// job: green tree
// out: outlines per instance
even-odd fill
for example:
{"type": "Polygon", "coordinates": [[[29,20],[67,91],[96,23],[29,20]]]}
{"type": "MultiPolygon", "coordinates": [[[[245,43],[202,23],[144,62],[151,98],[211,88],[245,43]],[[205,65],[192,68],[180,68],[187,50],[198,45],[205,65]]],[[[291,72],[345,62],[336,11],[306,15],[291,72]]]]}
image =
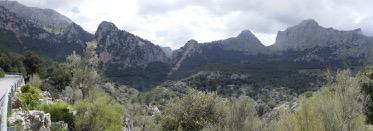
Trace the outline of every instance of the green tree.
{"type": "Polygon", "coordinates": [[[23,58],[24,59],[22,55],[14,53],[1,52],[0,55],[0,67],[6,72],[14,72],[21,73],[26,76],[27,75],[25,66],[23,62],[23,58]]]}
{"type": "Polygon", "coordinates": [[[32,74],[37,73],[42,74],[43,71],[45,67],[44,65],[44,61],[35,53],[31,52],[27,52],[24,54],[24,58],[23,62],[26,68],[27,75],[29,78],[32,74]]]}
{"type": "Polygon", "coordinates": [[[0,70],[0,78],[5,76],[5,73],[1,67],[0,70]]]}
{"type": "Polygon", "coordinates": [[[87,43],[87,47],[84,53],[84,56],[82,57],[74,53],[71,55],[67,57],[67,64],[66,62],[67,67],[71,70],[72,76],[70,85],[74,91],[77,90],[81,90],[82,94],[83,94],[83,98],[88,96],[88,93],[91,87],[92,88],[97,87],[98,82],[99,84],[100,77],[97,70],[98,65],[99,61],[98,57],[95,51],[96,47],[95,43],[87,43]]]}
{"type": "Polygon", "coordinates": [[[77,101],[74,105],[74,107],[76,114],[74,118],[75,128],[76,130],[85,131],[118,131],[122,130],[122,126],[123,114],[124,114],[122,106],[101,90],[95,89],[91,89],[89,96],[82,100],[77,101]]]}
{"type": "Polygon", "coordinates": [[[47,82],[51,85],[58,91],[60,92],[64,90],[64,88],[70,84],[72,75],[71,71],[63,64],[55,63],[57,64],[54,64],[47,69],[47,78],[48,78],[47,82]]]}

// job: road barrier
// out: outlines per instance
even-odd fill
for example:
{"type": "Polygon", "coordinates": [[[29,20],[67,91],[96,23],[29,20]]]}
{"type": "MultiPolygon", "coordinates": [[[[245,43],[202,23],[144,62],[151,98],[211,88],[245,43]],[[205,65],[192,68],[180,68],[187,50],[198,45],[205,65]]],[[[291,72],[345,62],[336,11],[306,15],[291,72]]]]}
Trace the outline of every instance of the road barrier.
{"type": "Polygon", "coordinates": [[[7,119],[8,111],[10,112],[12,108],[11,107],[12,103],[12,98],[15,94],[18,89],[25,84],[23,76],[18,74],[14,74],[16,75],[6,75],[7,78],[12,78],[12,85],[11,83],[10,87],[0,87],[0,88],[5,89],[5,93],[1,94],[0,99],[0,107],[1,125],[1,131],[6,131],[7,129],[7,119]]]}

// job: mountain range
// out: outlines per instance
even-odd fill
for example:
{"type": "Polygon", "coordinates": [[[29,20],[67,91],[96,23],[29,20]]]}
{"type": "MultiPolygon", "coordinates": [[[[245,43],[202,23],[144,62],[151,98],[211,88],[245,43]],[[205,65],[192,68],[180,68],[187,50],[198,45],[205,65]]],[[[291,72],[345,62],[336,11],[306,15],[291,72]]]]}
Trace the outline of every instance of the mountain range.
{"type": "Polygon", "coordinates": [[[14,1],[0,1],[0,50],[20,52],[31,50],[51,60],[61,60],[73,52],[82,54],[86,46],[86,42],[97,41],[97,52],[102,63],[102,71],[106,77],[116,82],[129,85],[138,89],[144,90],[154,87],[167,80],[176,81],[201,72],[238,72],[250,76],[250,84],[254,84],[266,86],[270,85],[283,86],[298,90],[317,86],[320,81],[322,70],[344,68],[357,69],[373,63],[373,38],[364,35],[360,29],[345,31],[322,27],[316,21],[311,19],[305,20],[294,26],[278,32],[275,44],[265,47],[256,36],[249,30],[244,30],[235,37],[216,41],[201,43],[191,38],[183,47],[173,51],[167,47],[161,47],[149,41],[124,30],[118,29],[113,23],[104,21],[99,25],[95,34],[91,34],[65,16],[51,9],[41,9],[33,7],[28,7],[14,1]],[[293,85],[299,81],[303,84],[293,85]],[[287,81],[292,77],[292,82],[287,81]]]}

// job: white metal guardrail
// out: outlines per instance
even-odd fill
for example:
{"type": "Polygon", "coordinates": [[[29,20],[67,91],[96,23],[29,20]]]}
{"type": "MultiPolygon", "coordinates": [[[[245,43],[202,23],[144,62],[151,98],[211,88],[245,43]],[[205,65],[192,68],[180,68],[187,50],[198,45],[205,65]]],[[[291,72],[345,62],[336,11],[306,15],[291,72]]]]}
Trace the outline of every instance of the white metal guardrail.
{"type": "Polygon", "coordinates": [[[15,74],[11,75],[7,75],[3,78],[0,78],[1,82],[3,82],[4,83],[0,84],[0,106],[1,124],[1,131],[6,131],[7,129],[7,115],[9,110],[10,112],[11,108],[11,99],[12,97],[19,88],[24,85],[24,79],[22,75],[18,74],[15,74]],[[4,87],[1,87],[2,86],[4,87]]]}

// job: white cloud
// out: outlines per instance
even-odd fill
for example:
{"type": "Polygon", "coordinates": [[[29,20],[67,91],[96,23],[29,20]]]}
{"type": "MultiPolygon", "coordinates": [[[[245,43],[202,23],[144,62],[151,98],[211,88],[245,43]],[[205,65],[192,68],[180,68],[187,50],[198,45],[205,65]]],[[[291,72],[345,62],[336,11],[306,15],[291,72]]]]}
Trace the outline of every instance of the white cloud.
{"type": "Polygon", "coordinates": [[[349,30],[361,27],[366,34],[373,35],[373,8],[371,8],[373,1],[365,0],[280,0],[202,0],[104,0],[19,0],[20,2],[30,6],[34,6],[44,8],[52,8],[67,16],[80,25],[88,31],[94,33],[99,23],[104,20],[113,22],[120,28],[126,30],[142,37],[162,46],[170,46],[175,49],[181,46],[190,39],[195,39],[201,42],[205,42],[222,39],[235,36],[241,31],[245,29],[252,30],[257,37],[266,45],[273,44],[278,30],[283,30],[305,19],[313,18],[323,26],[328,27],[332,27],[343,30],[349,30]]]}

